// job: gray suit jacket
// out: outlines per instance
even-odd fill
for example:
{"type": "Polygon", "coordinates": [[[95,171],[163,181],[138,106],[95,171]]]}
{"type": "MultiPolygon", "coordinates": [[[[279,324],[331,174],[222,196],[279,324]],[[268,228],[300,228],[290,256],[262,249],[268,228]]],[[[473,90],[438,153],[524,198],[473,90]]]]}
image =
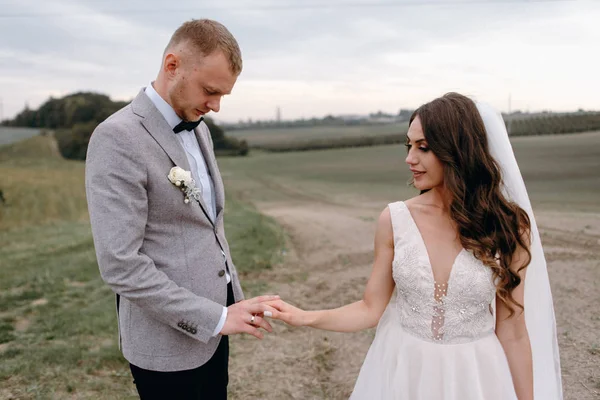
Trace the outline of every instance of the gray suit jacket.
{"type": "Polygon", "coordinates": [[[223,222],[224,188],[214,155],[212,140],[206,124],[201,123],[195,132],[214,183],[217,215],[214,225],[207,216],[207,205],[193,199],[185,205],[183,192],[166,178],[174,165],[190,171],[186,154],[166,121],[142,90],[133,102],[111,116],[96,128],[89,143],[86,164],[86,189],[91,225],[101,278],[120,296],[118,311],[120,346],[126,360],[139,367],[157,371],[174,371],[195,368],[210,360],[222,336],[212,337],[227,299],[226,261],[231,275],[235,301],[243,300],[243,295],[225,236],[223,222]]]}

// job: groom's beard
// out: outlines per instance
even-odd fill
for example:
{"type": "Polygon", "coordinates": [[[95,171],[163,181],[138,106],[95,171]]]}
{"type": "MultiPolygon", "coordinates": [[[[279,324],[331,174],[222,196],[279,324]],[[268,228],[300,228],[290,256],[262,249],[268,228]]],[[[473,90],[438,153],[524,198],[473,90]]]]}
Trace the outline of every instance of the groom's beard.
{"type": "Polygon", "coordinates": [[[194,122],[199,120],[202,116],[198,116],[195,110],[198,109],[189,103],[185,100],[186,86],[183,81],[178,81],[172,86],[168,92],[169,99],[168,102],[171,106],[175,112],[183,121],[187,121],[194,122]]]}

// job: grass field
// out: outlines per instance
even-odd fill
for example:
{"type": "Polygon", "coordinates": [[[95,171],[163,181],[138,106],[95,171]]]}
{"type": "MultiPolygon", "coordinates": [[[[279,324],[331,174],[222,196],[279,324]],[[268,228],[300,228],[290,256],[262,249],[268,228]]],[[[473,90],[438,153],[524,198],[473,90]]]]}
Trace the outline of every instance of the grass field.
{"type": "MultiPolygon", "coordinates": [[[[263,186],[281,185],[302,195],[334,201],[341,196],[345,199],[349,196],[365,199],[393,201],[415,195],[415,191],[405,185],[410,176],[405,161],[406,151],[402,145],[372,147],[278,154],[253,152],[250,157],[221,159],[220,165],[233,191],[240,192],[243,198],[251,201],[268,200],[270,195],[277,196],[279,189],[271,191],[263,186]]],[[[600,132],[593,133],[513,138],[512,144],[533,203],[539,207],[557,209],[563,208],[566,204],[574,210],[600,211],[600,132]]]]}
{"type": "MultiPolygon", "coordinates": [[[[60,160],[49,138],[38,137],[0,149],[0,184],[8,203],[0,209],[0,399],[135,399],[135,393],[126,365],[117,348],[113,293],[102,283],[97,269],[83,191],[83,163],[60,160]]],[[[227,188],[226,230],[247,296],[274,290],[312,307],[338,304],[360,296],[370,259],[372,217],[388,203],[415,195],[415,191],[406,185],[409,175],[404,161],[404,146],[386,146],[280,154],[253,152],[247,158],[221,158],[219,162],[227,188]],[[278,204],[269,213],[278,216],[286,231],[252,207],[268,203],[278,204]],[[280,266],[283,251],[299,255],[297,264],[288,259],[280,266]],[[298,227],[304,228],[304,236],[293,229],[298,227]],[[285,241],[288,232],[295,235],[285,241]]],[[[232,340],[231,394],[233,399],[346,398],[371,336],[326,335],[310,330],[289,330],[278,323],[277,334],[260,343],[249,338],[237,337],[232,340]]],[[[573,135],[515,138],[512,143],[536,210],[600,212],[600,132],[573,135]]],[[[544,241],[557,249],[551,259],[562,269],[556,299],[579,302],[558,309],[559,321],[574,320],[572,327],[560,325],[564,353],[574,361],[562,364],[571,399],[588,399],[600,390],[600,376],[596,378],[600,339],[594,329],[600,321],[592,311],[597,305],[597,262],[588,258],[585,247],[595,246],[588,232],[597,228],[592,221],[568,241],[552,230],[544,241]],[[577,264],[572,266],[570,256],[560,245],[577,246],[577,264]],[[578,276],[578,267],[589,266],[589,275],[578,276]],[[578,341],[580,331],[588,335],[584,342],[578,341]]],[[[561,228],[561,218],[552,223],[561,228]]]]}
{"type": "MultiPolygon", "coordinates": [[[[228,135],[247,140],[250,147],[272,151],[302,151],[329,148],[360,147],[376,145],[401,143],[408,128],[408,122],[390,124],[349,126],[278,127],[268,129],[262,128],[227,131],[228,135]]],[[[506,118],[509,123],[509,130],[513,136],[526,136],[588,132],[600,130],[600,112],[583,113],[516,115],[506,118]]]]}
{"type": "MultiPolygon", "coordinates": [[[[84,163],[61,160],[54,151],[51,139],[39,136],[0,149],[0,185],[8,202],[0,208],[0,399],[63,399],[68,398],[111,399],[136,398],[127,367],[116,345],[116,319],[114,309],[114,295],[99,276],[87,214],[83,182],[84,163]]],[[[267,290],[269,285],[261,278],[261,273],[277,263],[284,245],[283,234],[278,226],[246,204],[231,199],[227,201],[226,227],[233,257],[242,277],[245,291],[249,295],[267,290]]]]}
{"type": "MultiPolygon", "coordinates": [[[[284,227],[290,238],[289,253],[283,265],[274,269],[268,278],[276,292],[293,304],[306,309],[319,309],[337,307],[360,299],[371,269],[374,228],[377,217],[387,203],[415,196],[417,191],[406,186],[409,175],[404,161],[405,149],[399,145],[280,154],[254,152],[247,158],[220,160],[229,190],[245,202],[253,202],[263,212],[276,218],[284,227]]],[[[512,143],[533,204],[544,247],[555,306],[565,400],[591,400],[600,398],[600,320],[598,314],[600,267],[600,132],[593,133],[513,138],[512,143]]],[[[333,333],[304,328],[294,329],[276,323],[276,333],[262,343],[239,339],[234,339],[231,375],[232,399],[278,400],[283,399],[348,399],[372,338],[373,330],[350,334],[333,333]]]]}
{"type": "Polygon", "coordinates": [[[40,130],[35,128],[22,128],[4,127],[0,127],[0,146],[1,146],[29,138],[33,136],[39,135],[40,130]]]}
{"type": "Polygon", "coordinates": [[[364,136],[377,136],[397,133],[406,132],[408,126],[407,122],[394,124],[359,126],[322,126],[290,128],[256,129],[234,130],[227,131],[226,135],[247,140],[251,147],[258,146],[309,142],[318,139],[333,139],[348,138],[364,136]]]}

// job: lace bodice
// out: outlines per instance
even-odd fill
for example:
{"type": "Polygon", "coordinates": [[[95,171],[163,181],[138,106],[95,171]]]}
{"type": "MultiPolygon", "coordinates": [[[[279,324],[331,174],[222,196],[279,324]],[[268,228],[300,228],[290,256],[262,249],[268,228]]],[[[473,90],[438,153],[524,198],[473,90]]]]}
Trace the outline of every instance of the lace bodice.
{"type": "Polygon", "coordinates": [[[394,258],[392,271],[397,290],[395,301],[395,311],[399,313],[400,322],[406,331],[425,340],[444,343],[463,343],[473,341],[494,331],[494,320],[490,309],[495,296],[495,288],[491,269],[473,256],[471,252],[464,249],[457,256],[452,267],[448,282],[435,282],[426,247],[420,232],[406,205],[400,201],[389,205],[394,235],[394,258]]]}

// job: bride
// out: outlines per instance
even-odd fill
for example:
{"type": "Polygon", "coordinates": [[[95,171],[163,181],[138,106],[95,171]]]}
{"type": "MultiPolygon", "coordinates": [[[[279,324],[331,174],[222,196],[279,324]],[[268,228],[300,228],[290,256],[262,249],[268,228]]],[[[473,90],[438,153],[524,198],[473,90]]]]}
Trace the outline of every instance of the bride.
{"type": "Polygon", "coordinates": [[[279,300],[269,303],[278,310],[273,317],[295,326],[306,326],[340,332],[351,332],[377,326],[376,335],[360,371],[351,399],[462,400],[563,399],[554,315],[546,265],[530,202],[507,135],[502,117],[490,107],[456,93],[449,93],[418,108],[412,115],[407,136],[407,163],[413,174],[413,184],[422,194],[409,200],[389,204],[380,215],[376,228],[373,269],[361,301],[331,310],[305,311],[279,300]]]}

